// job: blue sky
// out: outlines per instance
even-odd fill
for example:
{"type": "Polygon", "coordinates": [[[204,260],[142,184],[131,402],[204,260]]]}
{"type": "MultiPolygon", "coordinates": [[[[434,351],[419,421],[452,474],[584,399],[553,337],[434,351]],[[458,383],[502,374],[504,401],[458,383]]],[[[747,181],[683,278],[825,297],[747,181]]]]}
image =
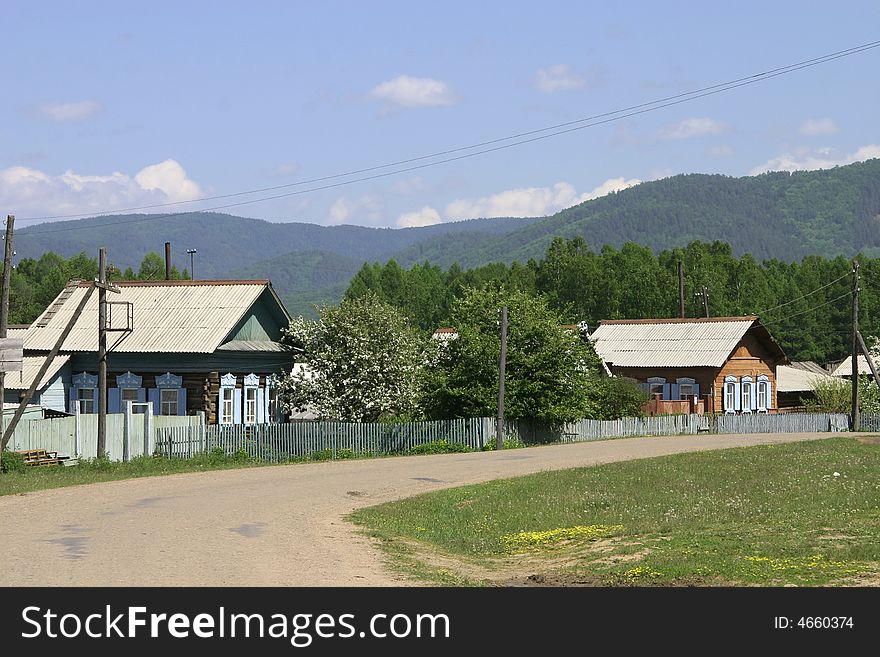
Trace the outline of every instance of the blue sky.
{"type": "MultiPolygon", "coordinates": [[[[15,214],[20,228],[47,216],[85,214],[195,199],[293,183],[392,162],[561,123],[730,80],[880,39],[880,2],[512,2],[87,2],[3,2],[4,44],[0,81],[6,93],[0,110],[0,212],[15,214]]],[[[880,48],[739,89],[495,153],[378,179],[226,209],[230,213],[270,220],[399,227],[487,216],[541,216],[618,188],[679,173],[755,174],[765,170],[822,168],[879,156],[880,48]]],[[[253,195],[170,206],[159,211],[200,209],[313,187],[319,184],[253,195]]]]}

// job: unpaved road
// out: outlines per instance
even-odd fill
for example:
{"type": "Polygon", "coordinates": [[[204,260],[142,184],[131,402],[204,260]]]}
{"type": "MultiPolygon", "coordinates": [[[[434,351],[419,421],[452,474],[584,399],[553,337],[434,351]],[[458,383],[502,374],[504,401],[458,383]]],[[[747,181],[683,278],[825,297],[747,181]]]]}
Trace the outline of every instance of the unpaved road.
{"type": "Polygon", "coordinates": [[[690,451],[827,438],[831,433],[635,438],[494,452],[330,462],[187,474],[112,482],[0,497],[0,586],[395,586],[411,584],[388,570],[373,543],[342,519],[351,510],[431,490],[542,471],[690,451]]]}

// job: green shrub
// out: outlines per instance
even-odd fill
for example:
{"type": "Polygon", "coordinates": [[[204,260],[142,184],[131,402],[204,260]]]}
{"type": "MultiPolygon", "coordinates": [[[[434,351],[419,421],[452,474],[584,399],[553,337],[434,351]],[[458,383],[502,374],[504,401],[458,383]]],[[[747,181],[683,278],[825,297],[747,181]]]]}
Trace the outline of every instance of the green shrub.
{"type": "MultiPolygon", "coordinates": [[[[519,436],[505,436],[502,447],[504,449],[511,449],[522,448],[527,446],[519,436]]],[[[496,449],[496,439],[492,438],[483,446],[482,451],[492,451],[496,449]]]]}
{"type": "Polygon", "coordinates": [[[442,439],[415,446],[409,449],[408,453],[414,455],[452,453],[459,453],[473,451],[470,447],[461,443],[451,442],[446,439],[442,439]]]}
{"type": "Polygon", "coordinates": [[[309,455],[308,459],[313,461],[342,460],[353,459],[358,457],[352,449],[344,448],[335,451],[335,456],[333,450],[329,449],[324,449],[313,452],[309,455]]]}
{"type": "Polygon", "coordinates": [[[25,470],[27,466],[24,460],[24,456],[15,452],[4,450],[2,454],[2,463],[0,463],[0,472],[4,473],[17,472],[25,470]]]}

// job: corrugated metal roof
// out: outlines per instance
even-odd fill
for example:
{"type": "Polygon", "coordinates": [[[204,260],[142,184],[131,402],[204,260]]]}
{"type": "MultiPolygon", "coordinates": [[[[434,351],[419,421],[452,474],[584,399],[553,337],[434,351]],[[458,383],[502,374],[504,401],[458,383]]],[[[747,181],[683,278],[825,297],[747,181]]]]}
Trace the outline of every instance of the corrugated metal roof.
{"type": "Polygon", "coordinates": [[[776,372],[777,384],[777,390],[780,392],[804,392],[814,390],[817,382],[824,380],[836,380],[831,375],[826,372],[822,373],[798,367],[779,365],[776,372]]]}
{"type": "MultiPolygon", "coordinates": [[[[7,390],[27,390],[45,361],[45,357],[41,356],[25,356],[23,359],[23,368],[21,372],[7,372],[5,380],[5,386],[7,390]]],[[[57,355],[52,362],[37,388],[38,391],[44,386],[48,384],[57,373],[70,359],[70,355],[57,355]]]]}
{"type": "Polygon", "coordinates": [[[221,345],[216,349],[219,351],[259,352],[282,352],[286,351],[285,347],[280,343],[267,340],[232,340],[221,345]]]}
{"type": "Polygon", "coordinates": [[[617,367],[721,367],[739,342],[755,321],[755,317],[676,320],[619,320],[602,322],[590,337],[595,344],[596,351],[605,362],[617,367]]]}
{"type": "MultiPolygon", "coordinates": [[[[852,357],[848,356],[832,370],[831,375],[838,377],[852,376],[852,357]]],[[[858,370],[859,374],[871,374],[871,369],[864,355],[858,355],[858,370]]],[[[874,357],[874,363],[875,367],[880,373],[880,361],[874,357]]]]}
{"type": "MultiPolygon", "coordinates": [[[[108,302],[132,302],[134,311],[133,330],[128,334],[116,332],[108,333],[108,346],[124,335],[121,342],[112,349],[116,352],[211,353],[216,349],[269,285],[267,281],[159,281],[155,282],[119,282],[120,293],[107,292],[108,302]]],[[[67,295],[57,307],[55,301],[28,330],[24,339],[25,350],[51,350],[90,285],[81,284],[73,288],[65,288],[56,301],[67,295]]],[[[98,294],[94,293],[88,301],[83,312],[62,346],[62,352],[96,352],[98,347],[98,294]]],[[[111,328],[126,326],[125,306],[114,305],[109,308],[111,328]]]]}

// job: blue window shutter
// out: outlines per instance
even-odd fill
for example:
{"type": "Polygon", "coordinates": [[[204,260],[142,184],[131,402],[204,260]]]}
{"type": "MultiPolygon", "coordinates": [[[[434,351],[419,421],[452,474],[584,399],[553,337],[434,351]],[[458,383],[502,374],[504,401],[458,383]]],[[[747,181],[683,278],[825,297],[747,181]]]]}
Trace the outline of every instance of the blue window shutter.
{"type": "Polygon", "coordinates": [[[670,398],[670,384],[664,382],[663,387],[663,400],[669,400],[670,398]]]}
{"type": "Polygon", "coordinates": [[[753,411],[757,409],[757,383],[753,383],[751,389],[750,406],[753,411]]]}
{"type": "Polygon", "coordinates": [[[670,398],[674,400],[678,400],[680,396],[680,385],[676,383],[677,384],[671,384],[671,396],[670,398]]]}
{"type": "Polygon", "coordinates": [[[773,403],[772,388],[772,384],[769,380],[766,385],[767,385],[767,408],[769,409],[774,407],[773,403]]]}
{"type": "Polygon", "coordinates": [[[735,384],[735,401],[734,410],[738,411],[741,410],[741,385],[738,381],[735,384]]]}
{"type": "Polygon", "coordinates": [[[265,402],[267,397],[263,388],[257,388],[257,410],[256,423],[264,423],[267,421],[266,416],[265,402]]]}
{"type": "Polygon", "coordinates": [[[77,404],[77,389],[71,385],[68,396],[69,406],[68,412],[75,415],[77,404]]]}
{"type": "Polygon", "coordinates": [[[695,383],[693,385],[693,393],[698,399],[700,396],[700,388],[699,384],[695,383]]]}
{"type": "Polygon", "coordinates": [[[142,403],[146,402],[146,389],[140,387],[137,391],[137,400],[142,403]]]}
{"type": "Polygon", "coordinates": [[[187,391],[186,388],[180,388],[178,391],[178,416],[185,416],[187,413],[186,395],[187,391]]]}
{"type": "Polygon", "coordinates": [[[233,424],[242,424],[242,390],[237,388],[233,392],[233,424]]]}
{"type": "Polygon", "coordinates": [[[148,390],[148,398],[153,407],[153,414],[156,416],[160,415],[160,396],[158,388],[152,388],[148,390]]]}
{"type": "Polygon", "coordinates": [[[121,412],[121,394],[119,388],[107,388],[107,404],[108,406],[107,413],[117,413],[121,412]]]}

